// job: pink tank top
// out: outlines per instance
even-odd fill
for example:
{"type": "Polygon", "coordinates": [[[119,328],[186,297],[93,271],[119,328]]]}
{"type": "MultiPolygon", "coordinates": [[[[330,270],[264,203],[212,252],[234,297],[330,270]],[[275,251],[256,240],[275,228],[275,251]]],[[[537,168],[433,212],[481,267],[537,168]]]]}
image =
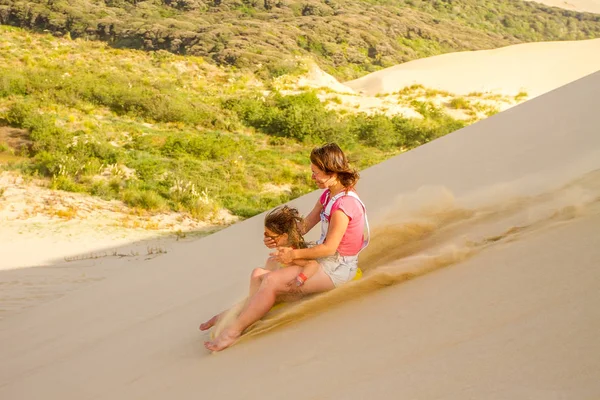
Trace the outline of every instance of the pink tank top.
{"type": "MultiPolygon", "coordinates": [[[[331,216],[335,211],[339,210],[349,217],[349,223],[346,231],[342,238],[337,250],[340,255],[345,256],[350,256],[358,254],[362,248],[364,239],[363,235],[365,222],[364,215],[364,210],[360,202],[355,198],[351,196],[343,196],[335,201],[331,209],[331,216]]],[[[331,193],[327,189],[320,197],[319,202],[325,207],[331,193]]]]}

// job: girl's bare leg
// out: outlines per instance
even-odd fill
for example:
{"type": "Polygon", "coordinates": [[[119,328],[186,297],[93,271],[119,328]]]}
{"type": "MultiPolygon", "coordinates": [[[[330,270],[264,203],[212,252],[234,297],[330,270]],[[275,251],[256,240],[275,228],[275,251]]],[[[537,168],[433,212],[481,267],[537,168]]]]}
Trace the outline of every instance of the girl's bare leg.
{"type": "Polygon", "coordinates": [[[246,306],[234,323],[227,328],[216,338],[212,341],[205,342],[205,347],[210,350],[215,351],[219,351],[229,346],[235,342],[246,328],[261,318],[271,309],[275,302],[278,294],[297,293],[300,295],[327,291],[334,288],[332,281],[322,268],[301,287],[295,287],[294,281],[298,274],[302,271],[301,267],[292,265],[286,268],[271,272],[263,278],[260,286],[256,292],[249,300],[246,306]]]}
{"type": "Polygon", "coordinates": [[[249,294],[248,298],[251,298],[258,290],[264,277],[272,271],[266,269],[260,268],[255,268],[252,272],[250,282],[249,294]]]}
{"type": "MultiPolygon", "coordinates": [[[[260,286],[263,276],[272,271],[262,268],[255,268],[251,274],[249,294],[249,298],[253,296],[256,292],[260,286]]],[[[215,315],[205,322],[199,325],[199,329],[202,331],[208,330],[216,324],[221,316],[225,314],[229,310],[226,310],[216,315],[215,315]]]]}

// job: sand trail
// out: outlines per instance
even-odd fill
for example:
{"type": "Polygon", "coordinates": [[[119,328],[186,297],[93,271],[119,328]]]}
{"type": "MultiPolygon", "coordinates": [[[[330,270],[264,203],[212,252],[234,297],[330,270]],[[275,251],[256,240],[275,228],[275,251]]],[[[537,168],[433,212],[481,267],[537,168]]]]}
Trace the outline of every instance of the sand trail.
{"type": "MultiPolygon", "coordinates": [[[[478,194],[456,199],[449,190],[443,187],[433,187],[423,188],[398,200],[394,209],[383,218],[387,223],[374,227],[372,234],[372,243],[361,256],[360,265],[365,273],[363,278],[333,291],[291,304],[284,308],[274,310],[261,320],[249,327],[240,340],[241,341],[322,312],[342,303],[353,300],[385,287],[403,282],[461,262],[493,246],[500,246],[563,224],[580,217],[600,214],[600,170],[594,170],[550,190],[532,195],[496,199],[491,188],[483,188],[478,194]],[[489,196],[481,195],[487,191],[489,196]]],[[[212,336],[217,335],[230,323],[244,306],[241,300],[225,314],[214,329],[212,336]]]]}

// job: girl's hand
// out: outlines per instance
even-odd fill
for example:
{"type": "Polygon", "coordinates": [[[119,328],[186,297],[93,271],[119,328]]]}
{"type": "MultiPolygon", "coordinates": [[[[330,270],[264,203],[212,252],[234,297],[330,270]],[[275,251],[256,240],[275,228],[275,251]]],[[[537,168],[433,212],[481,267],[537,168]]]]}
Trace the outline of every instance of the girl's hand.
{"type": "Polygon", "coordinates": [[[287,292],[295,294],[296,293],[300,293],[301,291],[300,285],[297,283],[299,282],[297,278],[295,278],[287,283],[287,292]]]}
{"type": "Polygon", "coordinates": [[[272,249],[277,247],[275,240],[270,237],[266,236],[265,235],[263,241],[266,247],[272,249]]]}
{"type": "Polygon", "coordinates": [[[294,249],[293,249],[289,247],[279,247],[276,252],[270,254],[275,257],[276,257],[279,262],[283,264],[288,264],[292,263],[294,259],[293,254],[294,249]]]}

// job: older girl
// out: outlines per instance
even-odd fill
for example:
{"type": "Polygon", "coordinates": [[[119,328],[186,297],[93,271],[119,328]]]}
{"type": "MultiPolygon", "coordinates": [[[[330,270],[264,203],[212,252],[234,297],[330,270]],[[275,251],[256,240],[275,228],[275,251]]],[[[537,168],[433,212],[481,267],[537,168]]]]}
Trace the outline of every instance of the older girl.
{"type": "Polygon", "coordinates": [[[205,347],[210,350],[219,351],[233,344],[247,327],[261,318],[269,311],[281,295],[303,295],[328,291],[353,279],[357,271],[358,254],[368,244],[363,235],[364,227],[367,223],[365,206],[359,198],[354,189],[359,177],[358,173],[350,167],[343,151],[336,144],[332,143],[313,149],[310,155],[312,176],[318,187],[324,191],[310,213],[300,224],[300,233],[307,233],[321,220],[321,237],[315,246],[303,248],[295,248],[281,245],[274,237],[265,236],[264,242],[268,247],[277,249],[271,255],[279,262],[288,267],[271,271],[262,277],[242,311],[234,322],[220,333],[214,340],[205,342],[205,347]],[[315,260],[310,265],[308,275],[304,269],[311,260],[315,260]]]}

